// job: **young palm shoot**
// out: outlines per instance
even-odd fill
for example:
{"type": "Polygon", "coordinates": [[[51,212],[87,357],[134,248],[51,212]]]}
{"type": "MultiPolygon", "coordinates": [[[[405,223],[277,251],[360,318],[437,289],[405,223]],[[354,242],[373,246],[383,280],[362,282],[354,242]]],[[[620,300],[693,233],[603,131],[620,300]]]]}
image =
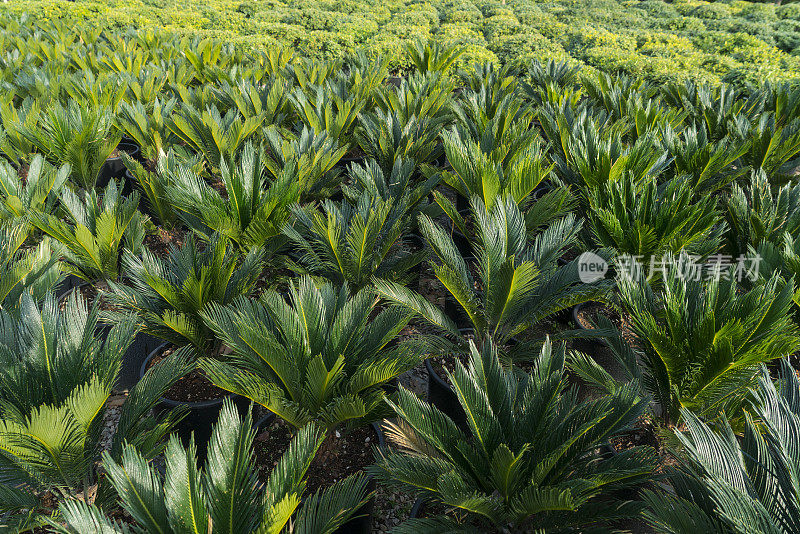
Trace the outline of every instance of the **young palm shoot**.
{"type": "Polygon", "coordinates": [[[299,534],[327,534],[334,532],[355,515],[368,498],[367,481],[364,476],[351,476],[314,495],[304,495],[306,487],[305,474],[326,436],[318,426],[308,425],[298,432],[262,487],[258,482],[253,450],[255,434],[250,417],[240,418],[235,406],[226,399],[214,428],[205,465],[198,468],[194,441],[186,449],[176,436],[171,437],[164,454],[165,470],[163,474],[133,447],[126,447],[121,458],[114,458],[106,453],[103,459],[111,483],[120,497],[120,505],[137,522],[133,529],[106,514],[99,508],[76,499],[63,502],[59,508],[65,524],[51,520],[50,526],[61,534],[83,534],[89,531],[110,534],[147,533],[180,534],[242,534],[290,531],[299,534]]]}
{"type": "Polygon", "coordinates": [[[33,225],[63,245],[65,258],[64,270],[90,283],[114,281],[119,276],[120,257],[125,249],[136,254],[141,249],[145,234],[145,223],[147,218],[137,211],[140,195],[135,192],[123,198],[119,187],[113,179],[100,195],[96,190],[76,192],[65,189],[60,197],[64,215],[62,219],[48,213],[32,212],[30,218],[33,225]]]}
{"type": "Polygon", "coordinates": [[[402,534],[444,532],[580,532],[607,526],[607,522],[637,515],[641,503],[613,499],[613,491],[630,490],[647,481],[655,465],[656,455],[650,447],[635,447],[604,460],[597,451],[613,437],[625,431],[646,411],[646,402],[638,398],[635,385],[589,401],[579,401],[576,389],[567,387],[564,346],[553,347],[546,341],[530,372],[503,369],[495,345],[488,339],[480,352],[471,342],[469,366],[458,363],[454,372],[447,373],[467,417],[468,430],[460,429],[450,418],[403,387],[396,402],[390,402],[400,422],[386,425],[389,436],[397,448],[380,448],[373,471],[382,482],[465,515],[460,525],[451,516],[439,515],[426,519],[410,519],[394,531],[402,534]]]}

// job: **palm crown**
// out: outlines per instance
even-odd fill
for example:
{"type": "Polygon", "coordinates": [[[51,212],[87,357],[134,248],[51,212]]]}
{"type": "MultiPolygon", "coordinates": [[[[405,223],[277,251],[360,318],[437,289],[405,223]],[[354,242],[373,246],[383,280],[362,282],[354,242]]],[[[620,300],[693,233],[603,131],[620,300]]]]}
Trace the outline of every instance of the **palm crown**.
{"type": "Polygon", "coordinates": [[[64,190],[61,196],[64,220],[48,213],[34,212],[30,214],[32,224],[65,246],[65,271],[90,282],[115,280],[119,274],[120,258],[124,249],[137,253],[144,241],[146,217],[137,211],[139,195],[135,192],[126,197],[122,197],[120,187],[113,180],[101,194],[94,190],[76,193],[68,189],[64,190]]]}
{"type": "Polygon", "coordinates": [[[682,407],[702,416],[717,414],[723,409],[732,414],[741,406],[748,388],[754,384],[759,364],[790,354],[800,345],[797,328],[787,314],[792,305],[793,284],[783,282],[776,276],[746,292],[740,289],[733,269],[722,268],[719,276],[710,276],[706,273],[695,273],[696,265],[685,254],[668,261],[662,289],[656,291],[636,268],[632,276],[622,276],[618,282],[623,306],[631,316],[631,327],[638,340],[633,348],[623,344],[612,344],[612,349],[633,377],[641,374],[643,387],[660,408],[666,422],[676,422],[682,407]]]}
{"type": "MultiPolygon", "coordinates": [[[[469,366],[458,363],[454,372],[447,372],[467,417],[468,431],[461,430],[450,418],[402,387],[396,403],[391,403],[401,422],[388,425],[389,436],[400,448],[380,450],[373,472],[382,480],[429,500],[470,514],[469,522],[485,532],[487,524],[503,532],[527,532],[535,529],[578,532],[605,519],[624,517],[637,511],[633,502],[614,507],[600,504],[612,491],[643,482],[654,467],[654,452],[648,448],[636,447],[607,460],[599,459],[596,448],[630,426],[647,408],[632,386],[592,401],[579,401],[575,388],[568,389],[564,368],[564,345],[553,349],[547,341],[529,373],[502,368],[495,346],[489,339],[480,352],[471,344],[469,366]]],[[[409,520],[398,531],[405,533],[460,531],[452,520],[440,516],[425,520],[409,520]]]]}
{"type": "MultiPolygon", "coordinates": [[[[588,300],[601,298],[608,289],[606,283],[584,284],[579,281],[576,262],[561,266],[556,263],[565,249],[575,242],[580,226],[571,215],[551,225],[529,243],[524,219],[514,199],[509,196],[497,201],[493,209],[488,210],[479,198],[473,196],[474,238],[471,242],[476,258],[467,258],[460,254],[448,232],[424,215],[420,216],[420,228],[435,257],[432,267],[435,275],[468,318],[478,339],[490,335],[497,344],[504,345],[514,336],[558,312],[588,300]],[[474,278],[470,265],[476,266],[478,274],[474,278]]],[[[446,333],[459,338],[458,328],[452,319],[414,292],[395,283],[376,279],[374,283],[379,294],[388,300],[414,312],[446,333]]],[[[572,335],[568,330],[563,335],[572,335]]]]}
{"type": "Polygon", "coordinates": [[[351,290],[358,290],[368,285],[373,277],[403,280],[411,267],[420,263],[425,258],[425,251],[411,252],[403,248],[402,235],[410,227],[410,221],[403,210],[396,208],[394,199],[382,200],[365,191],[353,205],[346,201],[339,203],[327,200],[322,205],[323,211],[308,209],[294,209],[296,220],[293,226],[286,226],[283,231],[298,252],[298,265],[293,266],[296,270],[323,277],[338,284],[346,284],[351,290]]]}
{"type": "Polygon", "coordinates": [[[687,180],[676,178],[660,186],[653,177],[637,181],[630,177],[625,177],[601,187],[587,192],[589,203],[589,224],[596,243],[614,250],[618,254],[641,256],[647,261],[652,257],[658,257],[667,252],[677,254],[682,250],[704,257],[720,249],[725,226],[718,211],[716,198],[705,196],[695,199],[695,191],[687,180]]]}
{"type": "Polygon", "coordinates": [[[181,248],[171,247],[169,256],[161,258],[144,248],[140,257],[128,252],[123,256],[123,269],[129,285],[112,283],[108,298],[120,310],[107,312],[109,319],[117,320],[121,313],[136,313],[143,331],[179,346],[190,345],[201,351],[217,351],[219,346],[212,333],[201,318],[200,312],[210,303],[228,304],[238,297],[249,293],[261,274],[263,267],[263,252],[254,248],[244,257],[223,237],[215,235],[203,249],[191,235],[181,248]]]}
{"type": "Polygon", "coordinates": [[[268,290],[257,302],[241,300],[229,306],[212,305],[203,315],[210,327],[234,353],[229,357],[201,360],[201,367],[217,386],[248,398],[268,409],[298,429],[310,421],[319,421],[330,429],[343,424],[351,426],[378,419],[384,408],[382,386],[421,361],[415,347],[404,345],[389,346],[410,317],[393,309],[383,310],[374,316],[376,303],[372,294],[366,289],[352,295],[345,288],[336,289],[330,283],[317,287],[309,277],[302,277],[296,286],[291,286],[289,303],[278,293],[268,290]]]}
{"type": "Polygon", "coordinates": [[[213,188],[201,177],[185,165],[176,165],[167,188],[167,193],[180,218],[191,228],[207,239],[215,233],[226,236],[245,250],[255,247],[277,248],[280,242],[281,230],[290,215],[289,207],[300,200],[300,184],[297,178],[297,163],[291,160],[274,182],[269,182],[265,172],[264,151],[247,142],[239,158],[229,166],[224,160],[220,165],[221,176],[225,189],[224,195],[213,188]]]}

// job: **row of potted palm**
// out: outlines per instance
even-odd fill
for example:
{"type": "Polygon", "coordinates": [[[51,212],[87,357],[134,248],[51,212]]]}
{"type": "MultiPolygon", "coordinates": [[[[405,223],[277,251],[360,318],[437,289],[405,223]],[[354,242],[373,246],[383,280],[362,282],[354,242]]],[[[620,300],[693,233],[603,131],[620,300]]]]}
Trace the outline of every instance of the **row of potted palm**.
{"type": "MultiPolygon", "coordinates": [[[[528,69],[482,65],[467,73],[451,70],[457,51],[420,43],[414,51],[417,72],[387,84],[385,64],[355,58],[347,65],[224,53],[218,42],[184,43],[82,36],[86,60],[61,47],[64,37],[50,35],[37,44],[21,38],[14,42],[31,65],[1,71],[10,95],[3,106],[0,145],[6,160],[0,169],[0,300],[3,312],[1,352],[9,370],[2,381],[3,522],[23,531],[45,525],[63,531],[259,531],[345,532],[364,527],[375,480],[414,494],[426,504],[400,531],[603,529],[639,516],[667,532],[684,524],[660,499],[665,491],[653,483],[660,459],[652,448],[618,444],[645,417],[682,437],[677,453],[693,471],[668,478],[675,490],[669,506],[689,507],[685,484],[705,488],[706,501],[689,516],[724,530],[738,528],[716,472],[699,450],[716,437],[706,430],[718,413],[727,444],[752,448],[761,436],[750,414],[796,416],[788,370],[773,387],[761,365],[794,354],[800,340],[794,321],[797,191],[790,174],[798,154],[796,89],[765,86],[746,95],[688,84],[658,88],[630,78],[586,74],[562,64],[533,65],[528,69]],[[764,256],[769,269],[744,282],[722,268],[719,280],[687,279],[687,266],[719,254],[764,256]],[[624,255],[664,260],[664,273],[584,281],[579,274],[584,250],[623,271],[624,255]],[[129,390],[111,444],[100,443],[107,400],[115,389],[129,390]],[[404,372],[425,365],[429,375],[427,400],[395,383],[404,372]],[[588,302],[602,305],[595,324],[569,326],[570,310],[588,302]],[[612,371],[591,348],[600,339],[616,363],[612,371]],[[70,82],[41,84],[41,73],[60,70],[70,82]],[[388,416],[389,445],[369,425],[388,416]],[[115,82],[129,88],[114,102],[102,88],[115,82]],[[120,51],[132,49],[131,62],[120,62],[120,51]]],[[[765,505],[769,492],[748,491],[746,504],[768,524],[785,525],[798,495],[779,478],[792,470],[776,445],[775,484],[785,489],[779,505],[765,505]]],[[[779,444],[797,441],[778,427],[767,430],[779,444]]],[[[748,465],[746,477],[767,476],[748,465]]]]}

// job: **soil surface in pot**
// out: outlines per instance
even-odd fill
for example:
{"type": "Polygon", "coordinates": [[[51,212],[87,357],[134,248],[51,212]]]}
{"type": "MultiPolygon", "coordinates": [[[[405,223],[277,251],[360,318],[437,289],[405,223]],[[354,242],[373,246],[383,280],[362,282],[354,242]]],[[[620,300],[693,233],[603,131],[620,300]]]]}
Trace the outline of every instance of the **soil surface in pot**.
{"type": "MultiPolygon", "coordinates": [[[[180,379],[165,393],[164,398],[178,402],[202,402],[214,400],[222,398],[230,394],[230,393],[213,385],[208,379],[200,368],[192,371],[192,372],[180,379]]],[[[147,369],[149,369],[173,353],[177,349],[172,346],[160,354],[155,355],[147,364],[147,369]]]]}
{"type": "Polygon", "coordinates": [[[155,234],[146,235],[144,241],[150,251],[155,255],[163,258],[169,255],[170,251],[170,246],[179,247],[183,246],[187,233],[186,229],[180,228],[167,229],[160,226],[155,234]]]}
{"type": "MultiPolygon", "coordinates": [[[[370,424],[337,437],[335,432],[327,436],[311,464],[307,474],[308,487],[307,494],[313,494],[316,490],[327,487],[351,475],[362,471],[373,462],[372,446],[377,444],[378,437],[370,424]]],[[[266,430],[257,436],[254,449],[259,472],[259,478],[265,482],[280,458],[287,449],[292,436],[290,427],[282,420],[276,417],[266,430]]]]}

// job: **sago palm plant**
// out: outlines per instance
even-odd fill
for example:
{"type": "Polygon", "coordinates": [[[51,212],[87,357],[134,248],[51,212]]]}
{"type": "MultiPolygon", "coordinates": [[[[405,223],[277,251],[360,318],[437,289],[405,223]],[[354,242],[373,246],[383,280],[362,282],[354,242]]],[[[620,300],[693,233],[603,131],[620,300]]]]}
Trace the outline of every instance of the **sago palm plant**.
{"type": "Polygon", "coordinates": [[[65,258],[64,271],[88,282],[95,282],[115,280],[119,274],[119,263],[123,250],[138,252],[144,241],[146,217],[137,210],[139,203],[139,193],[132,193],[127,197],[123,197],[117,184],[112,180],[101,194],[94,190],[76,193],[66,188],[61,195],[62,219],[50,213],[32,212],[29,217],[33,225],[63,245],[65,258]]]}
{"type": "Polygon", "coordinates": [[[748,142],[737,138],[728,137],[717,141],[711,139],[705,129],[688,126],[677,133],[671,127],[662,129],[662,145],[672,159],[671,165],[675,175],[688,175],[696,188],[700,191],[712,193],[724,188],[741,177],[747,172],[747,167],[733,164],[747,152],[749,147],[748,142]]]}
{"type": "Polygon", "coordinates": [[[54,211],[57,201],[69,177],[71,169],[68,164],[56,168],[47,163],[42,156],[37,154],[31,159],[30,164],[24,169],[25,175],[21,175],[22,169],[18,169],[5,162],[0,162],[0,226],[13,220],[12,224],[24,224],[28,214],[34,211],[49,213],[54,211]]]}
{"type": "Polygon", "coordinates": [[[131,103],[122,102],[115,118],[118,127],[139,145],[145,160],[150,161],[156,161],[162,151],[166,151],[168,146],[174,141],[175,136],[167,126],[169,120],[178,102],[174,99],[163,100],[156,97],[152,102],[147,104],[137,101],[131,103]]]}
{"type": "Polygon", "coordinates": [[[0,310],[0,413],[0,446],[3,476],[0,485],[0,505],[4,526],[15,532],[26,532],[44,524],[60,500],[75,496],[104,507],[114,503],[114,491],[101,476],[99,459],[103,449],[110,447],[112,457],[119,459],[124,443],[150,459],[160,453],[164,439],[183,414],[175,411],[159,419],[149,414],[159,398],[189,366],[185,357],[176,353],[149,371],[131,391],[121,410],[119,423],[109,443],[104,443],[102,432],[107,402],[121,367],[123,355],[133,339],[135,324],[130,317],[114,326],[103,338],[96,335],[99,314],[96,306],[89,311],[79,294],[74,293],[61,308],[52,294],[38,307],[29,295],[23,295],[18,316],[0,310]]]}
{"type": "Polygon", "coordinates": [[[23,292],[30,293],[37,302],[41,301],[49,290],[55,287],[63,278],[61,270],[60,255],[58,247],[54,248],[51,240],[46,238],[33,248],[21,249],[26,240],[27,234],[22,227],[0,229],[0,309],[12,309],[17,306],[23,292]]]}
{"type": "Polygon", "coordinates": [[[711,533],[733,533],[786,534],[800,530],[800,491],[797,484],[800,461],[800,385],[794,369],[783,359],[777,386],[771,379],[766,369],[762,369],[757,387],[752,390],[752,399],[745,415],[744,434],[740,439],[724,419],[714,429],[688,410],[682,411],[687,431],[677,433],[684,459],[671,477],[674,494],[647,492],[645,498],[648,504],[645,516],[655,532],[674,534],[688,534],[701,531],[711,533]]]}
{"type": "Polygon", "coordinates": [[[279,180],[286,174],[288,168],[295,176],[295,180],[299,185],[301,199],[326,198],[332,194],[339,182],[339,173],[335,166],[346,152],[346,146],[340,146],[336,140],[330,137],[324,132],[316,132],[304,127],[299,135],[269,125],[263,132],[266,141],[269,157],[264,161],[270,176],[275,180],[279,180]]]}
{"type": "Polygon", "coordinates": [[[110,281],[118,278],[120,258],[125,249],[137,254],[144,240],[146,218],[137,209],[140,196],[135,192],[126,197],[121,196],[120,188],[113,179],[101,194],[94,190],[76,193],[68,189],[64,190],[61,196],[62,218],[44,212],[32,212],[29,217],[33,225],[63,245],[65,258],[64,270],[88,282],[110,281]]]}
{"type": "Polygon", "coordinates": [[[280,247],[283,227],[290,215],[290,206],[300,200],[300,184],[297,178],[296,161],[290,161],[275,181],[269,181],[265,169],[265,151],[247,143],[230,168],[224,160],[220,165],[221,178],[225,188],[224,195],[212,187],[202,178],[185,165],[177,165],[171,170],[166,192],[179,217],[192,229],[207,240],[214,234],[224,235],[245,251],[255,247],[264,247],[273,251],[280,247]]]}
{"type": "Polygon", "coordinates": [[[145,247],[139,256],[127,251],[122,259],[122,269],[128,284],[111,283],[108,298],[117,311],[106,312],[113,323],[129,312],[135,314],[142,331],[178,346],[191,345],[202,353],[219,351],[219,344],[200,316],[201,311],[210,303],[227,304],[251,291],[263,270],[263,252],[254,248],[244,257],[225,237],[215,236],[204,246],[197,243],[194,236],[190,236],[181,248],[171,246],[169,254],[164,258],[155,255],[145,247]]]}
{"type": "Polygon", "coordinates": [[[72,170],[71,179],[80,187],[88,189],[94,188],[101,170],[106,160],[116,148],[122,136],[114,129],[112,113],[107,109],[81,106],[77,101],[70,100],[67,106],[56,103],[43,113],[37,126],[25,129],[23,133],[50,162],[54,165],[69,164],[72,170]]]}
{"type": "Polygon", "coordinates": [[[352,205],[347,201],[337,203],[326,199],[322,205],[322,211],[315,209],[295,209],[295,223],[283,229],[298,259],[292,263],[292,269],[307,274],[323,277],[339,285],[347,285],[353,292],[369,285],[374,277],[401,282],[406,281],[410,269],[425,259],[426,250],[413,252],[404,248],[403,235],[410,227],[410,220],[404,211],[395,208],[393,199],[383,200],[365,192],[352,205]]]}
{"type": "Polygon", "coordinates": [[[17,108],[13,93],[7,93],[0,101],[0,152],[9,160],[14,163],[21,160],[27,161],[31,153],[35,152],[35,144],[25,134],[30,131],[34,131],[41,115],[42,102],[32,97],[26,97],[17,108]]]}
{"type": "Polygon", "coordinates": [[[786,125],[780,125],[776,120],[774,113],[766,112],[750,118],[743,114],[736,116],[733,128],[735,136],[747,143],[748,151],[742,156],[742,162],[754,169],[761,169],[770,176],[777,178],[784,164],[793,159],[800,153],[800,121],[795,121],[786,125]]]}
{"type": "Polygon", "coordinates": [[[190,105],[184,105],[169,118],[166,123],[168,129],[178,138],[197,153],[202,155],[212,170],[219,169],[223,159],[230,165],[233,160],[246,141],[253,136],[265,120],[266,115],[261,114],[243,119],[237,109],[232,109],[223,114],[215,105],[211,105],[203,110],[190,105]]]}
{"type": "Polygon", "coordinates": [[[419,72],[425,73],[428,72],[447,72],[465,51],[466,49],[452,46],[447,46],[437,41],[432,40],[427,42],[419,40],[409,44],[405,49],[411,61],[419,72]]]}
{"type": "Polygon", "coordinates": [[[455,189],[459,194],[468,199],[477,195],[490,210],[498,199],[510,196],[519,204],[524,203],[535,189],[552,171],[554,164],[549,162],[536,136],[529,133],[526,125],[524,133],[517,131],[498,146],[493,138],[473,140],[466,137],[456,129],[445,132],[443,136],[444,149],[452,169],[443,171],[442,176],[443,181],[455,189]]]}
{"type": "Polygon", "coordinates": [[[309,277],[303,277],[289,288],[289,303],[278,292],[267,291],[256,301],[240,299],[230,306],[210,305],[203,314],[209,326],[233,353],[214,359],[201,360],[200,365],[214,385],[250,399],[298,429],[315,420],[329,429],[358,426],[379,419],[385,411],[383,387],[395,377],[419,364],[422,359],[414,344],[390,345],[411,317],[395,308],[377,312],[374,295],[366,289],[352,295],[345,287],[336,288],[329,283],[317,287],[309,277]]]}
{"type": "MultiPolygon", "coordinates": [[[[790,318],[794,288],[792,283],[785,283],[777,276],[745,292],[738,283],[736,269],[720,266],[703,269],[684,253],[676,258],[667,257],[662,274],[663,288],[656,290],[645,278],[642,268],[618,279],[622,307],[630,316],[631,329],[637,340],[632,348],[624,344],[612,344],[612,350],[631,376],[641,375],[644,392],[652,397],[664,422],[668,424],[676,424],[683,407],[702,417],[712,417],[724,410],[731,417],[736,417],[748,390],[756,381],[760,364],[794,353],[800,346],[797,327],[790,318]]],[[[608,376],[588,360],[582,360],[594,370],[579,373],[590,381],[592,376],[608,376]]]]}
{"type": "Polygon", "coordinates": [[[729,253],[736,256],[747,254],[750,247],[758,249],[763,243],[771,243],[777,246],[783,239],[784,232],[796,237],[800,231],[800,185],[785,185],[779,188],[773,188],[763,170],[752,172],[749,187],[745,188],[733,183],[727,205],[726,220],[730,229],[727,235],[727,248],[729,253]]]}
{"type": "Polygon", "coordinates": [[[403,387],[396,402],[391,404],[398,416],[398,424],[387,424],[389,439],[398,447],[380,449],[373,471],[381,481],[426,499],[428,503],[467,514],[462,524],[445,515],[407,521],[394,531],[402,533],[465,532],[579,532],[604,527],[604,523],[637,514],[640,503],[613,498],[615,490],[631,490],[647,480],[655,465],[655,452],[647,447],[635,447],[604,460],[597,450],[614,436],[627,430],[646,409],[646,403],[636,397],[636,387],[627,387],[612,394],[581,402],[575,388],[569,388],[564,365],[564,346],[552,347],[547,341],[529,372],[503,369],[493,342],[488,341],[479,352],[473,343],[468,367],[458,363],[454,372],[447,373],[467,417],[468,430],[460,429],[450,418],[403,387]]]}
{"type": "Polygon", "coordinates": [[[258,482],[253,449],[255,434],[250,418],[241,419],[232,403],[226,398],[211,437],[208,456],[204,466],[198,467],[194,442],[186,449],[175,435],[170,439],[164,455],[165,467],[163,474],[132,447],[126,447],[120,460],[104,454],[104,464],[110,480],[120,497],[120,505],[135,521],[134,526],[128,526],[105,514],[97,507],[76,499],[63,502],[60,509],[65,524],[52,521],[49,525],[61,534],[83,534],[91,531],[109,534],[148,533],[179,534],[241,534],[290,531],[299,534],[330,534],[347,522],[367,500],[367,480],[362,476],[352,476],[312,495],[305,495],[305,474],[326,436],[317,426],[309,425],[299,431],[275,466],[263,488],[258,482]]]}
{"type": "MultiPolygon", "coordinates": [[[[576,261],[560,266],[558,261],[565,249],[575,243],[581,225],[570,215],[546,228],[529,243],[524,219],[514,199],[506,197],[496,202],[493,209],[487,210],[479,198],[473,196],[472,209],[475,223],[474,234],[470,233],[473,257],[466,257],[460,253],[448,231],[424,215],[420,216],[420,229],[434,255],[431,264],[434,274],[468,320],[477,339],[482,340],[488,335],[499,345],[505,346],[513,337],[559,312],[589,300],[603,299],[609,285],[604,281],[588,284],[580,282],[576,261]],[[478,272],[473,277],[472,267],[478,272]]],[[[412,290],[390,281],[375,279],[374,284],[378,293],[387,300],[413,312],[443,332],[463,342],[455,321],[412,290]]],[[[523,354],[527,343],[521,343],[509,349],[523,354]]],[[[566,331],[560,335],[571,336],[574,332],[566,331]]]]}
{"type": "Polygon", "coordinates": [[[638,181],[628,176],[599,188],[587,191],[589,204],[588,221],[595,242],[598,246],[612,249],[616,255],[623,254],[640,257],[646,261],[669,252],[676,254],[683,250],[695,255],[704,257],[718,250],[722,243],[722,237],[726,227],[717,206],[717,200],[711,196],[698,196],[688,179],[676,178],[659,185],[654,177],[646,178],[638,181]]]}
{"type": "Polygon", "coordinates": [[[367,195],[385,202],[392,201],[392,210],[402,214],[407,217],[413,226],[416,222],[416,214],[421,211],[426,211],[432,206],[426,199],[440,180],[440,175],[434,172],[427,178],[422,178],[417,175],[415,161],[407,158],[399,157],[394,163],[390,173],[385,173],[377,162],[371,158],[363,164],[354,164],[349,167],[350,184],[342,184],[342,192],[351,204],[356,204],[362,196],[367,195]]]}

